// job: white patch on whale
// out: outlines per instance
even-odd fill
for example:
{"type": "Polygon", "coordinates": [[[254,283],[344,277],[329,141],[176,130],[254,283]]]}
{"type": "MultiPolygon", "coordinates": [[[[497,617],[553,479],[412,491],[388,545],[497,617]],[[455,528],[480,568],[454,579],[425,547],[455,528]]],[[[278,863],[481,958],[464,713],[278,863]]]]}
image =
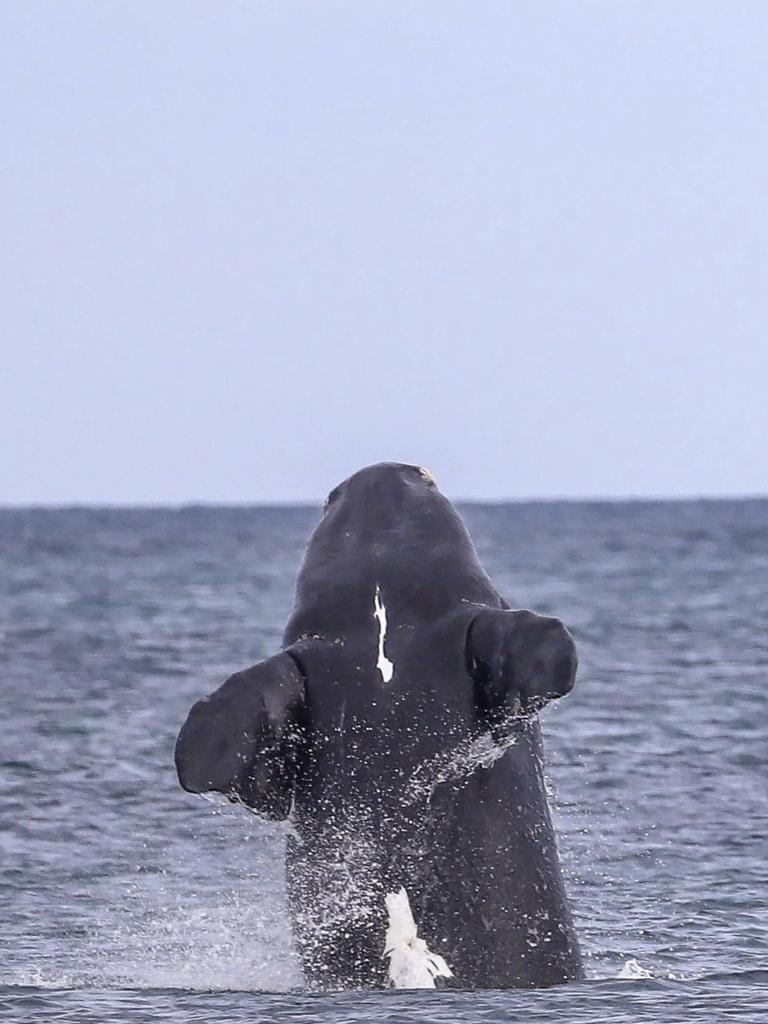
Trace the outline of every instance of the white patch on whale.
{"type": "Polygon", "coordinates": [[[377,583],[374,598],[374,617],[378,622],[379,635],[378,640],[378,650],[377,667],[382,677],[383,682],[387,683],[392,679],[394,671],[394,664],[386,657],[385,646],[387,627],[387,617],[386,608],[381,598],[380,588],[377,583]]]}
{"type": "Polygon", "coordinates": [[[436,988],[435,977],[451,978],[453,974],[443,957],[430,951],[425,941],[419,938],[406,890],[402,886],[397,893],[390,893],[384,898],[388,916],[388,927],[386,932],[384,954],[389,957],[389,979],[392,987],[402,989],[436,988]]]}

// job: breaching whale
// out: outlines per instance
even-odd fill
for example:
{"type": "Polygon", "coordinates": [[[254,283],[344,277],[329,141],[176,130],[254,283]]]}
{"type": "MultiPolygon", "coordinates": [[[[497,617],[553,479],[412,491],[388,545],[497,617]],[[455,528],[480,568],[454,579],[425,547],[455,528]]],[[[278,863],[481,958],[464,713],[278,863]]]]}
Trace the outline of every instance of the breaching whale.
{"type": "Polygon", "coordinates": [[[544,986],[582,977],[581,956],[563,883],[545,787],[538,710],[572,689],[578,664],[573,639],[558,619],[509,608],[484,572],[461,518],[427,471],[415,466],[385,463],[362,469],[332,491],[305,553],[281,653],[230,677],[218,690],[192,707],[177,739],[175,759],[181,785],[191,793],[220,792],[272,819],[292,818],[286,860],[288,895],[295,938],[308,984],[316,989],[445,983],[467,988],[544,986]]]}

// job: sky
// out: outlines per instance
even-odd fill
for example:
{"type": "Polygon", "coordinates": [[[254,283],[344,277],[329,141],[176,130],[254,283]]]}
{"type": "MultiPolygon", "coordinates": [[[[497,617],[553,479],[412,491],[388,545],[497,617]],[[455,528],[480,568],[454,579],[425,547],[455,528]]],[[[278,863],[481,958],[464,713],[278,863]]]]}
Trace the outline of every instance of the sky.
{"type": "Polygon", "coordinates": [[[313,501],[364,464],[385,460],[427,465],[449,496],[476,499],[767,494],[768,479],[768,10],[763,2],[475,0],[203,0],[0,0],[0,504],[144,503],[313,501]]]}

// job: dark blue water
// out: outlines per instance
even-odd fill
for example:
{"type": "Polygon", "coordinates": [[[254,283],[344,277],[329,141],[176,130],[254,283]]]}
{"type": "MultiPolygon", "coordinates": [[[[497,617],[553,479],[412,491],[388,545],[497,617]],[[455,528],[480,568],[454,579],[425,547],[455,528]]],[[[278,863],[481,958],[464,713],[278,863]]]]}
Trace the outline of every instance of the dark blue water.
{"type": "Polygon", "coordinates": [[[317,513],[307,509],[62,510],[0,511],[0,787],[0,1008],[3,1020],[80,1021],[400,1020],[655,1021],[768,1020],[768,501],[474,506],[463,510],[487,569],[513,603],[562,616],[577,637],[582,664],[576,690],[543,718],[562,856],[587,963],[588,981],[547,991],[305,994],[290,945],[282,869],[284,826],[263,822],[239,808],[213,805],[179,790],[171,761],[175,735],[191,702],[232,672],[275,651],[291,604],[294,572],[317,513]]]}

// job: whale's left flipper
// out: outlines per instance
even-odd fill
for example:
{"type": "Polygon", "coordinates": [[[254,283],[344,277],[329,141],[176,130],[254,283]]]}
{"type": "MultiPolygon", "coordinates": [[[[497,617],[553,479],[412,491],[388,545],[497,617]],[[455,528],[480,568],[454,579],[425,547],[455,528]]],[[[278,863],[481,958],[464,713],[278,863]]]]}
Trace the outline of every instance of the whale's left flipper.
{"type": "Polygon", "coordinates": [[[578,663],[573,638],[560,620],[526,611],[485,608],[476,615],[468,630],[466,648],[468,670],[474,681],[478,706],[493,721],[516,711],[536,711],[548,701],[564,696],[573,688],[578,663]]]}
{"type": "Polygon", "coordinates": [[[228,678],[218,690],[193,706],[178,736],[175,751],[175,760],[180,782],[184,789],[194,793],[219,792],[243,802],[256,811],[272,819],[283,820],[290,812],[296,768],[302,740],[301,714],[305,698],[304,680],[296,662],[284,652],[228,678]]]}

